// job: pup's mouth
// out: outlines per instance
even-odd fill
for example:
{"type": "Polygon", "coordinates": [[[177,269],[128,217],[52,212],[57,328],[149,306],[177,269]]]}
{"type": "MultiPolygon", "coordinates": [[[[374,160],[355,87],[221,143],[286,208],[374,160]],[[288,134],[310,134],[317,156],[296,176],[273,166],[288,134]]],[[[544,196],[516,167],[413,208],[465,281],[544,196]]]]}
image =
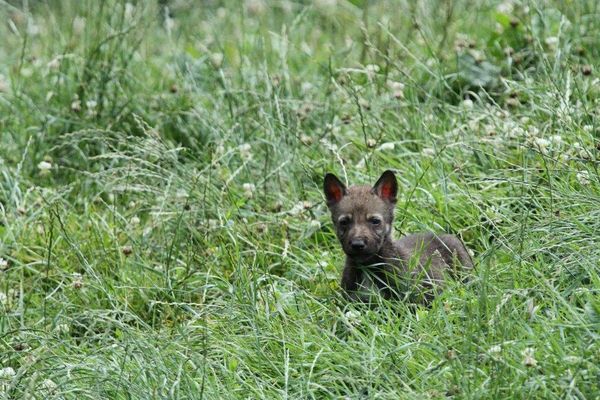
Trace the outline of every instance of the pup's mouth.
{"type": "Polygon", "coordinates": [[[372,249],[364,249],[360,250],[352,249],[344,249],[347,256],[348,256],[358,261],[363,261],[367,260],[376,255],[377,251],[375,251],[372,249]]]}

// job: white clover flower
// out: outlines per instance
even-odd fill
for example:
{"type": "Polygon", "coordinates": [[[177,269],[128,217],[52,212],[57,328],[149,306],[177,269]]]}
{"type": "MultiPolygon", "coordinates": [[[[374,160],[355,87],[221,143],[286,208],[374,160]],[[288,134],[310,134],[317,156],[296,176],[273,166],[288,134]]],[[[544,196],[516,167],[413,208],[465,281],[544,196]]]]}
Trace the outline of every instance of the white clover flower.
{"type": "Polygon", "coordinates": [[[175,196],[179,199],[185,199],[189,197],[189,196],[188,192],[184,189],[178,189],[175,196]]]}
{"type": "Polygon", "coordinates": [[[305,145],[309,145],[313,143],[313,138],[305,134],[302,134],[300,137],[300,141],[305,145]]]}
{"type": "Polygon", "coordinates": [[[404,90],[405,87],[404,83],[401,82],[388,80],[386,83],[389,89],[393,91],[400,90],[404,90]]]}
{"type": "Polygon", "coordinates": [[[175,20],[168,15],[168,13],[164,13],[166,14],[164,21],[164,27],[168,34],[172,33],[171,32],[175,27],[175,20]]]}
{"type": "Polygon", "coordinates": [[[339,124],[335,124],[327,123],[325,126],[325,131],[334,134],[334,135],[339,133],[341,129],[341,128],[339,124]]]}
{"type": "Polygon", "coordinates": [[[53,392],[57,389],[57,384],[53,381],[49,379],[45,379],[42,383],[42,388],[52,393],[53,392]]]}
{"type": "Polygon", "coordinates": [[[88,100],[90,101],[86,101],[87,114],[92,117],[97,115],[97,109],[96,111],[97,102],[94,100],[88,100]]]}
{"type": "Polygon", "coordinates": [[[20,73],[22,77],[28,78],[32,76],[33,74],[33,69],[31,68],[25,67],[21,69],[20,73]]]}
{"type": "Polygon", "coordinates": [[[80,273],[73,273],[72,276],[72,287],[75,289],[80,289],[84,286],[83,277],[80,273]]]}
{"type": "Polygon", "coordinates": [[[434,148],[423,148],[421,152],[422,154],[423,155],[427,157],[434,157],[436,153],[434,148]]]}
{"type": "Polygon", "coordinates": [[[50,70],[56,70],[60,68],[60,58],[58,57],[56,57],[47,63],[47,68],[50,70]]]}
{"type": "Polygon", "coordinates": [[[7,92],[9,88],[9,84],[4,75],[0,74],[0,93],[3,92],[7,92]]]}
{"type": "Polygon", "coordinates": [[[252,156],[251,149],[251,145],[247,143],[244,143],[238,147],[242,159],[247,160],[251,160],[253,155],[252,156]]]}
{"type": "Polygon", "coordinates": [[[266,9],[266,5],[264,1],[262,0],[246,0],[245,3],[245,7],[248,13],[251,14],[255,15],[259,15],[264,13],[266,9]]]}
{"type": "Polygon", "coordinates": [[[213,67],[217,68],[217,69],[221,67],[224,59],[224,55],[221,53],[212,53],[210,56],[210,62],[213,67]]]}
{"type": "Polygon", "coordinates": [[[128,1],[125,5],[124,16],[126,21],[131,21],[135,12],[135,7],[136,6],[129,2],[128,1]]]}
{"type": "Polygon", "coordinates": [[[335,8],[337,4],[337,0],[314,0],[314,3],[315,7],[324,9],[328,9],[335,8]]]}
{"type": "Polygon", "coordinates": [[[588,149],[583,148],[579,149],[579,157],[585,159],[583,160],[588,160],[590,157],[590,152],[586,150],[588,149]]]}
{"type": "Polygon", "coordinates": [[[289,251],[289,249],[290,243],[288,239],[285,239],[284,242],[284,247],[282,253],[282,258],[287,258],[289,251]]]}
{"type": "Polygon", "coordinates": [[[550,138],[550,142],[554,145],[560,145],[562,142],[562,136],[558,135],[552,135],[550,138]]]}
{"type": "Polygon", "coordinates": [[[584,360],[582,357],[569,355],[564,357],[563,356],[563,361],[569,364],[578,364],[584,361],[584,360]]]}
{"type": "Polygon", "coordinates": [[[541,153],[545,155],[548,153],[548,147],[550,146],[550,142],[546,139],[542,138],[535,138],[533,141],[534,147],[541,153]]]}
{"type": "Polygon", "coordinates": [[[54,331],[60,334],[67,334],[70,332],[70,328],[68,324],[64,323],[63,324],[59,324],[55,326],[54,331]]]}
{"type": "Polygon", "coordinates": [[[388,142],[381,144],[378,149],[378,150],[383,151],[390,150],[394,150],[395,146],[396,145],[392,142],[388,142]]]}
{"type": "Polygon", "coordinates": [[[303,201],[298,201],[289,211],[289,213],[292,215],[297,215],[301,213],[306,209],[305,206],[305,202],[303,201]]]}
{"type": "Polygon", "coordinates": [[[368,100],[364,99],[365,98],[360,98],[358,104],[359,102],[360,107],[364,109],[368,110],[372,107],[371,106],[368,100]]]}
{"type": "Polygon", "coordinates": [[[0,258],[0,271],[4,271],[4,270],[8,269],[8,261],[1,257],[0,258]]]}
{"type": "Polygon", "coordinates": [[[310,227],[317,230],[321,228],[321,224],[319,220],[311,220],[310,223],[310,227]]]}
{"type": "Polygon", "coordinates": [[[591,133],[593,130],[593,126],[591,125],[584,125],[583,128],[584,131],[588,133],[591,133]]]}
{"type": "Polygon", "coordinates": [[[346,321],[352,326],[356,326],[360,325],[360,316],[361,316],[360,312],[354,310],[350,310],[345,313],[345,315],[346,321]]]}
{"type": "Polygon", "coordinates": [[[578,156],[583,159],[589,159],[590,157],[590,155],[588,151],[578,143],[574,143],[573,146],[573,150],[577,156],[578,156]]]}
{"type": "Polygon", "coordinates": [[[130,225],[132,226],[136,226],[140,224],[140,218],[136,216],[133,216],[130,221],[130,225]]]}
{"type": "Polygon", "coordinates": [[[0,380],[3,379],[10,379],[16,375],[16,373],[12,367],[7,367],[0,369],[0,380]]]}
{"type": "Polygon", "coordinates": [[[459,136],[460,136],[461,132],[462,132],[460,128],[453,128],[455,129],[450,129],[445,135],[446,137],[452,140],[459,136]]]}
{"type": "Polygon", "coordinates": [[[400,99],[404,98],[404,90],[405,86],[403,83],[395,81],[387,81],[387,85],[390,90],[391,90],[392,94],[396,99],[400,99]]]}
{"type": "Polygon", "coordinates": [[[223,7],[219,7],[217,10],[216,14],[219,19],[222,19],[226,18],[228,13],[227,9],[223,7]]]}
{"type": "Polygon", "coordinates": [[[300,44],[300,50],[306,54],[310,56],[314,55],[313,54],[313,49],[306,41],[302,41],[300,44]]]}
{"type": "Polygon", "coordinates": [[[373,78],[380,70],[380,68],[378,65],[374,64],[368,64],[370,65],[366,65],[365,70],[366,73],[369,78],[373,78]]]}
{"type": "Polygon", "coordinates": [[[498,118],[503,119],[509,116],[510,115],[507,111],[499,109],[500,110],[495,110],[497,111],[493,114],[498,118]]]}
{"type": "Polygon", "coordinates": [[[311,82],[305,81],[301,83],[301,89],[302,93],[306,93],[310,91],[313,87],[313,85],[311,82]]]}
{"type": "Polygon", "coordinates": [[[394,98],[400,100],[400,99],[404,99],[404,91],[400,90],[397,90],[392,93],[392,94],[394,98]]]}
{"type": "Polygon", "coordinates": [[[576,177],[578,181],[581,185],[589,185],[590,183],[590,179],[589,172],[587,171],[579,171],[576,175],[576,177]]]}
{"type": "MultiPolygon", "coordinates": [[[[490,125],[486,124],[483,128],[483,129],[488,137],[493,137],[497,135],[497,131],[495,127],[492,125],[490,125]]],[[[506,136],[509,137],[511,137],[512,133],[511,131],[508,131],[506,136]]]]}
{"type": "Polygon", "coordinates": [[[320,141],[321,144],[326,148],[331,151],[336,152],[338,149],[337,145],[333,143],[332,143],[325,138],[322,138],[320,141]]]}
{"type": "Polygon", "coordinates": [[[77,35],[81,35],[85,29],[86,23],[86,18],[79,16],[78,16],[73,19],[72,28],[73,28],[73,32],[77,35]]]}
{"type": "Polygon", "coordinates": [[[533,320],[539,307],[535,305],[535,303],[533,299],[531,298],[527,300],[526,304],[527,310],[530,320],[533,320]]]}
{"type": "Polygon", "coordinates": [[[537,365],[537,361],[534,357],[534,349],[532,348],[527,348],[523,350],[522,354],[524,357],[523,364],[528,367],[534,367],[537,365]]]}
{"type": "Polygon", "coordinates": [[[506,134],[505,134],[507,138],[516,138],[520,137],[524,135],[528,137],[533,137],[537,134],[536,130],[530,131],[525,132],[525,130],[512,121],[508,120],[505,124],[504,127],[506,134]]]}
{"type": "Polygon", "coordinates": [[[550,47],[555,47],[559,42],[559,41],[558,37],[552,36],[551,37],[547,37],[545,40],[545,43],[550,47]]]}
{"type": "Polygon", "coordinates": [[[8,304],[9,300],[9,299],[6,293],[2,292],[0,292],[0,305],[2,305],[3,306],[8,304]]]}
{"type": "Polygon", "coordinates": [[[499,345],[493,345],[488,351],[489,354],[496,354],[501,352],[502,350],[501,346],[499,345]]]}
{"type": "Polygon", "coordinates": [[[74,112],[80,112],[81,110],[81,102],[79,99],[75,99],[71,104],[71,110],[74,112]]]}
{"type": "Polygon", "coordinates": [[[513,1],[509,0],[508,0],[501,2],[496,8],[496,10],[500,13],[506,14],[510,14],[514,11],[514,6],[513,1]]]}
{"type": "Polygon", "coordinates": [[[518,137],[523,137],[528,140],[532,140],[539,135],[539,130],[535,127],[530,127],[526,129],[522,127],[511,121],[507,121],[504,125],[504,129],[508,131],[507,137],[515,138],[518,137]]]}
{"type": "Polygon", "coordinates": [[[49,173],[52,167],[52,165],[50,162],[46,161],[40,161],[42,162],[38,163],[37,167],[40,171],[40,173],[44,174],[49,173]]]}
{"type": "Polygon", "coordinates": [[[128,245],[124,245],[121,250],[122,252],[125,256],[129,256],[133,253],[133,249],[132,246],[128,245]]]}
{"type": "Polygon", "coordinates": [[[244,183],[243,186],[244,194],[246,198],[252,198],[254,194],[255,188],[256,188],[254,184],[252,183],[244,183]]]}
{"type": "MultiPolygon", "coordinates": [[[[479,127],[479,123],[480,123],[479,119],[472,119],[467,122],[467,124],[469,129],[472,130],[477,130],[479,127]]],[[[459,128],[455,128],[451,130],[453,131],[456,130],[456,131],[460,132],[461,129],[459,128]]]]}
{"type": "Polygon", "coordinates": [[[474,102],[470,99],[466,99],[462,101],[461,106],[466,109],[472,109],[474,106],[474,102]]]}
{"type": "Polygon", "coordinates": [[[27,26],[27,32],[29,36],[37,36],[40,32],[40,27],[36,23],[31,20],[29,20],[29,22],[27,26]]]}
{"type": "Polygon", "coordinates": [[[163,268],[164,269],[162,265],[160,264],[158,264],[154,266],[153,269],[158,272],[163,272],[163,268]]]}

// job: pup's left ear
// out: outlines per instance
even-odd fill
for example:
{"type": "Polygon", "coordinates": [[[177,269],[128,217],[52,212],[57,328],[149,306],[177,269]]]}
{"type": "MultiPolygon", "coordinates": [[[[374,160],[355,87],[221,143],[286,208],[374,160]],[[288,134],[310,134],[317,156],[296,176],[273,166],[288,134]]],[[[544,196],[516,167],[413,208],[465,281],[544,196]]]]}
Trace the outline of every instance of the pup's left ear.
{"type": "Polygon", "coordinates": [[[395,204],[397,199],[397,191],[398,187],[396,178],[394,174],[391,170],[386,170],[381,176],[372,188],[372,192],[384,200],[388,201],[395,204]]]}

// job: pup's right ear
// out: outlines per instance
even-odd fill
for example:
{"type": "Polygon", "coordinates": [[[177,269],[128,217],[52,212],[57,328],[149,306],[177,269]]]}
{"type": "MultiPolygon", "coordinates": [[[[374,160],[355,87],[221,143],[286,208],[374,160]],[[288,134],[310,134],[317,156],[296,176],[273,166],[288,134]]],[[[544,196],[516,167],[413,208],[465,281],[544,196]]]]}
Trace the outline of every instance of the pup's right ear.
{"type": "Polygon", "coordinates": [[[331,207],[339,202],[347,193],[345,185],[334,175],[330,173],[326,173],[324,180],[324,191],[327,202],[327,206],[331,207]]]}

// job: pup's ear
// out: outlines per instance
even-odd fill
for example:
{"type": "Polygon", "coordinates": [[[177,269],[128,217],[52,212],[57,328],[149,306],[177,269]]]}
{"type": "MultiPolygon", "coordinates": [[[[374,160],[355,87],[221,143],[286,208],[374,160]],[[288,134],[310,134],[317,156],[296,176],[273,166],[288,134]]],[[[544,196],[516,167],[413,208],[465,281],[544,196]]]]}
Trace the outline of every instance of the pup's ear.
{"type": "Polygon", "coordinates": [[[334,175],[330,173],[326,173],[324,180],[324,191],[327,202],[327,206],[330,207],[336,204],[341,200],[343,196],[347,194],[345,185],[334,175]]]}
{"type": "Polygon", "coordinates": [[[388,201],[392,203],[396,203],[396,199],[398,187],[396,178],[394,174],[391,170],[386,170],[381,176],[372,188],[372,192],[384,200],[388,201]]]}

